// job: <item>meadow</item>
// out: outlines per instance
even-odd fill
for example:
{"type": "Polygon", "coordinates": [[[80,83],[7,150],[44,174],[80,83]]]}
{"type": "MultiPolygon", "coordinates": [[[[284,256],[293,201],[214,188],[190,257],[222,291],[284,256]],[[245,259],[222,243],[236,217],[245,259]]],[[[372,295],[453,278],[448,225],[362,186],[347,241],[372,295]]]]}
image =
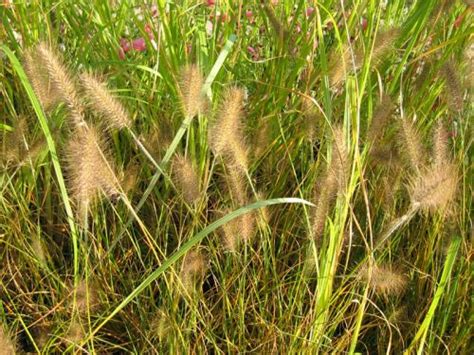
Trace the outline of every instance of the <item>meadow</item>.
{"type": "Polygon", "coordinates": [[[473,2],[469,0],[305,0],[240,1],[222,0],[92,1],[4,0],[0,6],[0,167],[0,354],[48,353],[205,353],[468,354],[474,352],[472,304],[473,211],[472,86],[474,82],[473,2]]]}

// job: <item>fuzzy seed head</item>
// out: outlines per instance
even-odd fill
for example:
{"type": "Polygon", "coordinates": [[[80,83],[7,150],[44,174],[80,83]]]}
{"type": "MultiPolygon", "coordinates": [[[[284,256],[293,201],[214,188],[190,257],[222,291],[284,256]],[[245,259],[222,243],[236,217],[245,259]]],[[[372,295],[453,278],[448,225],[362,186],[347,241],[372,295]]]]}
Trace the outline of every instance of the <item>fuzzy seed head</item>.
{"type": "Polygon", "coordinates": [[[85,213],[92,202],[98,197],[101,192],[110,197],[115,196],[119,194],[117,179],[113,171],[112,159],[110,157],[106,148],[105,142],[99,133],[94,127],[89,127],[91,128],[78,130],[76,135],[72,137],[68,143],[67,152],[70,186],[73,196],[79,209],[81,218],[85,216],[85,213]]]}
{"type": "Polygon", "coordinates": [[[226,91],[218,113],[218,117],[209,129],[209,143],[211,148],[216,156],[222,156],[227,159],[228,164],[243,170],[247,169],[247,148],[245,144],[242,119],[243,119],[243,110],[245,94],[243,90],[237,87],[229,87],[226,91]]]}
{"type": "Polygon", "coordinates": [[[405,145],[404,148],[406,149],[401,149],[402,152],[406,153],[411,166],[416,172],[426,164],[425,160],[425,156],[423,147],[421,143],[421,139],[413,124],[406,119],[401,119],[401,128],[403,141],[405,145]]]}
{"type": "Polygon", "coordinates": [[[90,281],[86,282],[86,280],[81,280],[76,287],[76,308],[79,315],[86,315],[88,311],[91,311],[95,309],[99,306],[98,291],[97,286],[90,281]]]}
{"type": "Polygon", "coordinates": [[[346,75],[351,72],[352,68],[351,63],[351,53],[350,48],[346,43],[342,47],[342,53],[339,47],[334,49],[329,58],[329,81],[330,87],[334,89],[338,89],[342,85],[346,78],[346,75]]]}
{"type": "Polygon", "coordinates": [[[376,106],[371,123],[368,133],[368,141],[372,143],[372,144],[378,141],[383,134],[383,132],[388,123],[390,117],[393,110],[394,104],[389,94],[383,94],[381,98],[380,103],[376,106]]]}
{"type": "Polygon", "coordinates": [[[255,233],[255,215],[252,213],[247,213],[237,218],[232,220],[227,223],[222,227],[223,231],[223,243],[225,250],[232,252],[236,252],[239,246],[243,243],[248,243],[252,240],[255,233]]]}
{"type": "Polygon", "coordinates": [[[323,234],[327,217],[337,196],[344,192],[349,178],[349,158],[342,127],[335,127],[331,156],[331,160],[328,166],[326,174],[320,182],[316,185],[314,190],[316,205],[312,221],[312,235],[315,240],[319,240],[323,234]]]}
{"type": "Polygon", "coordinates": [[[389,52],[393,50],[393,46],[396,40],[400,36],[400,31],[397,27],[386,31],[381,32],[376,35],[376,37],[372,54],[372,63],[377,66],[389,52]]]}
{"type": "Polygon", "coordinates": [[[454,112],[458,112],[462,111],[463,107],[463,90],[460,79],[457,73],[454,62],[450,61],[443,66],[442,71],[443,76],[445,80],[445,86],[446,98],[449,106],[454,112]]]}
{"type": "Polygon", "coordinates": [[[369,281],[369,285],[377,294],[385,296],[394,295],[399,295],[404,291],[406,287],[407,281],[405,276],[399,272],[394,271],[389,267],[382,265],[378,266],[374,265],[371,270],[368,266],[364,266],[361,270],[359,274],[359,279],[363,281],[369,281]]]}
{"type": "Polygon", "coordinates": [[[449,163],[449,138],[448,133],[442,121],[439,121],[435,130],[434,137],[434,143],[433,141],[434,149],[433,153],[434,157],[434,162],[435,166],[441,166],[449,163]]]}
{"type": "Polygon", "coordinates": [[[202,88],[204,83],[204,78],[201,71],[197,65],[189,65],[183,69],[180,76],[179,87],[183,114],[187,117],[194,117],[204,110],[206,103],[205,97],[202,92],[202,88]]]}
{"type": "Polygon", "coordinates": [[[412,200],[412,204],[418,206],[425,211],[431,213],[438,211],[442,212],[446,211],[455,198],[459,179],[456,166],[451,163],[446,163],[446,164],[425,168],[411,183],[409,187],[410,195],[412,200]]]}
{"type": "Polygon", "coordinates": [[[308,97],[304,96],[302,100],[302,110],[304,121],[304,125],[303,125],[305,137],[311,142],[314,142],[317,132],[321,130],[324,120],[320,111],[308,97]]]}
{"type": "Polygon", "coordinates": [[[84,116],[84,111],[82,103],[77,93],[74,81],[66,68],[56,54],[50,49],[48,45],[44,43],[40,43],[37,47],[37,52],[45,66],[49,77],[54,87],[55,91],[59,94],[62,101],[64,101],[69,111],[71,120],[74,126],[79,127],[85,127],[84,116]]]}
{"type": "Polygon", "coordinates": [[[106,83],[102,81],[92,74],[90,73],[84,73],[80,75],[81,83],[88,101],[91,107],[95,112],[103,117],[107,122],[109,127],[116,129],[121,129],[130,127],[132,122],[126,110],[119,100],[111,94],[107,87],[106,83]]]}
{"type": "Polygon", "coordinates": [[[25,71],[32,86],[38,99],[43,106],[44,110],[48,111],[56,106],[60,100],[60,97],[49,77],[48,72],[43,68],[41,59],[39,57],[37,51],[31,50],[27,50],[24,54],[24,65],[25,71]]]}
{"type": "Polygon", "coordinates": [[[201,194],[200,187],[199,178],[197,172],[192,163],[189,159],[181,155],[176,155],[173,160],[173,173],[175,180],[176,184],[182,195],[184,199],[188,204],[192,204],[199,200],[201,194]]]}
{"type": "Polygon", "coordinates": [[[0,354],[5,355],[14,355],[16,354],[15,347],[14,343],[11,337],[4,329],[0,323],[0,354]]]}
{"type": "Polygon", "coordinates": [[[184,258],[181,269],[180,276],[181,281],[186,290],[191,290],[195,286],[198,281],[202,279],[207,271],[208,267],[208,259],[206,255],[202,252],[198,250],[193,250],[188,252],[184,258]]]}

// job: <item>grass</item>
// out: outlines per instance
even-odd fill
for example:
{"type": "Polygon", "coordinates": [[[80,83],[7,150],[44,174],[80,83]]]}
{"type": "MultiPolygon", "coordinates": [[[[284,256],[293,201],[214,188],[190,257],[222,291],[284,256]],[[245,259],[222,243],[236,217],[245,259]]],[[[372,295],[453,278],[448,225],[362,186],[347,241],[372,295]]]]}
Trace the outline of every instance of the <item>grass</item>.
{"type": "Polygon", "coordinates": [[[0,179],[0,348],[6,352],[169,353],[469,353],[472,349],[471,289],[472,229],[472,9],[468,1],[402,0],[386,1],[274,1],[270,2],[190,1],[105,1],[41,2],[6,1],[0,7],[0,99],[2,149],[0,179]],[[60,61],[53,64],[48,50],[60,61]]]}

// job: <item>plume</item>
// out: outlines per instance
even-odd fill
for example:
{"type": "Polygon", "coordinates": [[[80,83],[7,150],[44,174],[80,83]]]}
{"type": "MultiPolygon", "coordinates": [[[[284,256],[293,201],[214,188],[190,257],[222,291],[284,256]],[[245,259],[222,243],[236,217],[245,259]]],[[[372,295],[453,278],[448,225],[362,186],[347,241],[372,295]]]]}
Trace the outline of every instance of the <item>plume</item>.
{"type": "Polygon", "coordinates": [[[351,72],[351,53],[350,48],[347,44],[343,44],[341,51],[338,47],[332,51],[329,57],[329,74],[328,72],[329,79],[329,83],[331,88],[336,89],[342,85],[346,78],[346,75],[351,72]]]}
{"type": "Polygon", "coordinates": [[[92,109],[97,113],[107,120],[108,126],[115,129],[129,128],[131,126],[132,122],[126,110],[119,100],[111,94],[107,87],[106,83],[100,80],[91,73],[82,73],[80,76],[81,83],[85,94],[92,109]]]}
{"type": "Polygon", "coordinates": [[[56,54],[50,49],[48,45],[44,43],[40,43],[37,47],[37,52],[45,66],[49,77],[56,91],[60,96],[61,100],[64,101],[69,111],[71,120],[74,126],[79,127],[85,126],[84,117],[84,109],[81,101],[78,95],[74,81],[66,68],[56,54]]]}
{"type": "Polygon", "coordinates": [[[286,38],[289,38],[289,32],[277,17],[272,6],[270,4],[264,3],[263,4],[263,9],[270,22],[270,23],[278,37],[279,41],[283,43],[286,38]]]}
{"type": "Polygon", "coordinates": [[[45,110],[47,111],[53,108],[60,101],[59,94],[51,81],[47,72],[43,67],[37,51],[31,49],[24,52],[24,65],[25,71],[37,97],[45,110]]]}
{"type": "Polygon", "coordinates": [[[368,281],[371,288],[378,294],[386,296],[393,295],[398,295],[402,293],[406,288],[407,281],[405,276],[399,272],[393,271],[390,267],[383,265],[375,265],[371,268],[364,266],[359,273],[359,279],[366,282],[368,281]]]}
{"type": "Polygon", "coordinates": [[[345,190],[349,176],[349,160],[348,151],[345,143],[344,134],[342,127],[335,127],[331,156],[331,160],[327,168],[325,175],[322,180],[315,188],[315,193],[316,207],[312,221],[312,235],[315,240],[319,240],[323,235],[326,219],[338,194],[342,194],[345,190]]]}
{"type": "Polygon", "coordinates": [[[447,101],[449,106],[453,111],[458,112],[462,111],[463,105],[463,91],[460,79],[455,68],[455,65],[453,61],[449,61],[442,67],[442,73],[444,77],[445,81],[445,88],[447,101]]]}
{"type": "Polygon", "coordinates": [[[410,197],[414,206],[418,206],[424,211],[433,213],[437,211],[445,211],[450,204],[454,199],[456,195],[458,182],[459,179],[456,166],[451,163],[446,163],[442,165],[436,165],[428,168],[424,168],[423,171],[412,180],[409,186],[410,197]]]}
{"type": "Polygon", "coordinates": [[[440,120],[437,125],[435,131],[433,144],[434,148],[433,154],[434,156],[434,166],[442,166],[449,163],[449,138],[448,133],[442,121],[440,120]]]}
{"type": "Polygon", "coordinates": [[[181,268],[180,274],[180,278],[183,285],[186,291],[190,291],[195,287],[196,283],[202,280],[208,268],[208,258],[204,253],[199,250],[192,250],[185,255],[181,268]]]}
{"type": "Polygon", "coordinates": [[[173,174],[177,187],[180,191],[184,199],[188,204],[192,204],[199,200],[201,194],[200,187],[200,183],[198,175],[196,170],[191,161],[187,158],[181,155],[176,155],[173,159],[173,174]]]}
{"type": "Polygon", "coordinates": [[[216,156],[223,156],[230,166],[234,166],[244,171],[247,169],[247,150],[244,137],[242,120],[243,118],[243,107],[245,94],[243,90],[237,87],[230,87],[225,91],[224,96],[219,109],[217,117],[209,129],[209,143],[211,148],[216,156]]]}
{"type": "Polygon", "coordinates": [[[181,102],[183,113],[186,117],[193,117],[203,111],[206,105],[205,97],[202,92],[202,88],[204,83],[204,79],[202,73],[197,65],[190,65],[182,69],[179,82],[179,87],[181,102]]]}
{"type": "Polygon", "coordinates": [[[404,144],[404,150],[402,147],[401,151],[405,152],[407,156],[411,166],[415,171],[419,171],[425,164],[425,156],[423,147],[421,143],[421,139],[413,124],[406,119],[401,119],[401,126],[402,136],[404,144]]]}
{"type": "Polygon", "coordinates": [[[3,355],[14,355],[16,354],[15,345],[10,335],[6,332],[5,331],[1,324],[0,325],[0,353],[3,355]]]}
{"type": "Polygon", "coordinates": [[[72,194],[77,203],[81,218],[82,218],[90,205],[99,195],[101,191],[110,198],[119,194],[118,188],[117,179],[113,172],[112,161],[106,148],[105,142],[99,133],[94,127],[85,129],[81,129],[68,141],[67,154],[69,170],[69,177],[72,194]]]}
{"type": "Polygon", "coordinates": [[[368,133],[368,141],[372,143],[372,144],[378,141],[383,134],[383,132],[388,123],[390,117],[393,111],[394,104],[389,94],[383,94],[378,105],[376,106],[371,123],[368,133]]]}

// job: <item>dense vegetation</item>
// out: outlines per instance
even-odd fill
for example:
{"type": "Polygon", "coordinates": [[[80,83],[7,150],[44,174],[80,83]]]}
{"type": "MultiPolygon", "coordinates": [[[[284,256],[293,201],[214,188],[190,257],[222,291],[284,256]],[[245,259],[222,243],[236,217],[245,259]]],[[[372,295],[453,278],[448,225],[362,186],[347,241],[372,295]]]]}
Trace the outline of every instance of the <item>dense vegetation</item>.
{"type": "Polygon", "coordinates": [[[0,9],[0,105],[2,146],[0,180],[0,354],[31,352],[150,353],[319,353],[469,353],[472,349],[471,267],[472,251],[472,108],[470,93],[473,84],[472,1],[438,0],[264,1],[53,1],[4,1],[0,9]]]}

